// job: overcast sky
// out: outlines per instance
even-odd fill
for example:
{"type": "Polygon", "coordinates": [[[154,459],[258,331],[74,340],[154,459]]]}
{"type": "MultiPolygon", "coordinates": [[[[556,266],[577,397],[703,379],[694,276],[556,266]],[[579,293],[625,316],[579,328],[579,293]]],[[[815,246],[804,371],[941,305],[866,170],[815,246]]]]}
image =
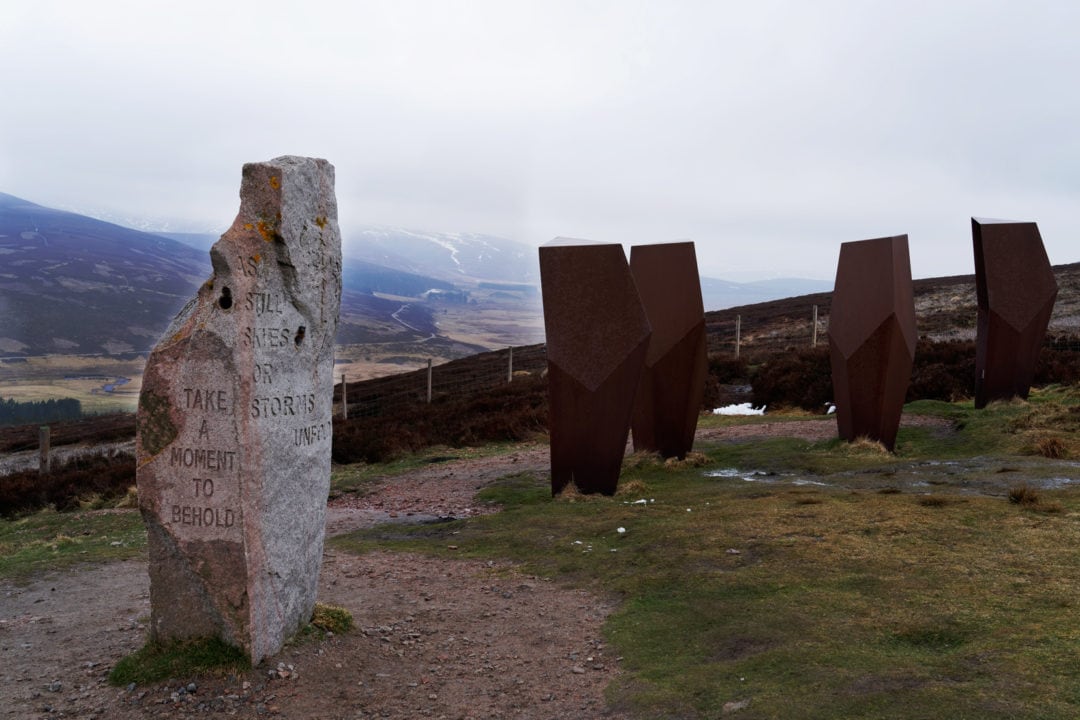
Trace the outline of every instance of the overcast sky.
{"type": "Polygon", "coordinates": [[[1080,261],[1080,2],[933,1],[929,2],[724,2],[543,0],[539,2],[290,1],[4,0],[0,7],[0,190],[46,205],[183,221],[192,228],[224,230],[237,212],[241,164],[287,154],[323,156],[335,164],[342,235],[363,224],[498,235],[537,245],[560,235],[630,244],[692,239],[704,274],[735,279],[786,276],[832,279],[841,241],[908,233],[915,277],[972,272],[970,216],[1038,220],[1052,263],[1080,261]]]}

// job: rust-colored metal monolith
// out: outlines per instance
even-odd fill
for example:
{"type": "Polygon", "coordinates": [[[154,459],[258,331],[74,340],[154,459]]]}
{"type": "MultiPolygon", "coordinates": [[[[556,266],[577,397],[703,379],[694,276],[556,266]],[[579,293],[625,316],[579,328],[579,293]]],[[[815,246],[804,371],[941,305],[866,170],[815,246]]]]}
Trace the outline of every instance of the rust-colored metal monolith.
{"type": "Polygon", "coordinates": [[[547,346],[550,414],[549,421],[552,491],[556,495],[572,482],[583,493],[615,494],[629,430],[635,392],[643,368],[651,330],[621,246],[560,238],[539,248],[543,306],[547,346]]]}
{"type": "Polygon", "coordinates": [[[828,334],[839,436],[849,441],[864,436],[880,442],[891,451],[894,447],[904,401],[911,374],[917,337],[907,235],[842,243],[838,265],[828,334]]]}
{"type": "Polygon", "coordinates": [[[692,448],[702,401],[707,368],[704,312],[694,242],[678,242],[635,246],[631,247],[630,268],[653,332],[646,355],[644,371],[637,391],[632,421],[634,450],[657,452],[666,458],[675,457],[683,459],[692,448]]]}
{"type": "Polygon", "coordinates": [[[975,408],[984,408],[989,401],[1016,397],[1027,398],[1041,347],[1058,292],[1058,287],[1036,223],[971,218],[976,272],[977,323],[975,408]]]}

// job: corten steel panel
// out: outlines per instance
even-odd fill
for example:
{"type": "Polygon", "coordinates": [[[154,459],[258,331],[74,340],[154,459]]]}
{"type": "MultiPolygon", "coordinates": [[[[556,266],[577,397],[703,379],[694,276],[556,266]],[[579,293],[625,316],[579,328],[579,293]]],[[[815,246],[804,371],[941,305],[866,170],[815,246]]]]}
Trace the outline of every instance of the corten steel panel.
{"type": "Polygon", "coordinates": [[[849,441],[864,436],[880,442],[891,451],[894,447],[903,404],[911,374],[917,337],[907,235],[842,243],[829,322],[830,357],[839,436],[849,441]]]}
{"type": "Polygon", "coordinates": [[[971,218],[976,272],[977,322],[975,406],[982,409],[989,401],[1016,397],[1027,398],[1035,367],[1057,295],[1058,287],[1036,223],[971,218]]]}
{"type": "Polygon", "coordinates": [[[651,330],[620,244],[596,244],[585,241],[559,239],[539,248],[542,291],[549,374],[549,425],[553,495],[572,483],[583,493],[615,494],[628,435],[635,391],[643,368],[651,330]]]}
{"type": "Polygon", "coordinates": [[[636,246],[631,247],[630,268],[653,332],[645,359],[645,368],[637,391],[632,422],[634,450],[659,452],[663,457],[684,458],[692,448],[703,395],[707,366],[704,312],[694,243],[689,242],[636,246]]]}

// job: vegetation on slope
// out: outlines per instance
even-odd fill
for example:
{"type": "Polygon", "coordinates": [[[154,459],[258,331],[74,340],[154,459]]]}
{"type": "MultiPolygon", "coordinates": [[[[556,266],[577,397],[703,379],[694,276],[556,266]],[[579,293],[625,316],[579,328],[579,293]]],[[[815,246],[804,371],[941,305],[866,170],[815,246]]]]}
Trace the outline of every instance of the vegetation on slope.
{"type": "Polygon", "coordinates": [[[739,717],[1072,718],[1080,711],[1080,694],[1076,693],[1080,638],[1074,619],[1080,588],[1080,490],[1053,478],[1074,468],[1055,460],[1026,460],[1041,436],[1057,435],[1069,455],[1077,452],[1076,424],[1080,395],[1076,388],[1052,388],[1025,402],[997,403],[978,413],[967,403],[924,401],[908,408],[937,420],[902,429],[896,456],[869,445],[784,439],[703,447],[707,467],[630,458],[617,496],[550,498],[546,476],[513,474],[482,493],[505,508],[501,513],[431,526],[377,528],[334,541],[354,553],[382,546],[451,556],[510,557],[534,572],[623,598],[605,631],[626,672],[609,693],[611,703],[640,717],[716,718],[739,709],[739,717]]]}

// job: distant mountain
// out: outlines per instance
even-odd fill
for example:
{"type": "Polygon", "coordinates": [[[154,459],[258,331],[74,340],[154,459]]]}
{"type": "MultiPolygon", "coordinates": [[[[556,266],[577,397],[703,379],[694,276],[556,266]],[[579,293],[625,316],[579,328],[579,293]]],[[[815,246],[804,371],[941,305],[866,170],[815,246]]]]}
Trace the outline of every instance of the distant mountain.
{"type": "MultiPolygon", "coordinates": [[[[0,357],[53,354],[144,352],[156,342],[162,329],[210,274],[208,248],[221,237],[218,233],[147,233],[74,213],[52,209],[0,192],[0,357]]],[[[540,310],[537,248],[501,238],[477,234],[425,232],[370,226],[350,234],[344,248],[342,316],[339,343],[426,343],[430,346],[453,341],[443,333],[485,338],[490,345],[512,344],[517,337],[534,336],[540,310]]],[[[705,309],[714,310],[831,289],[826,282],[792,279],[740,283],[702,277],[705,309]]]]}
{"type": "Polygon", "coordinates": [[[153,234],[180,242],[193,248],[201,251],[208,252],[212,246],[220,237],[222,233],[202,233],[180,232],[156,231],[149,231],[153,234]]]}
{"type": "Polygon", "coordinates": [[[71,213],[48,208],[0,192],[0,355],[34,355],[50,353],[119,353],[142,350],[154,344],[167,323],[209,274],[209,256],[172,240],[71,213]]]}
{"type": "MultiPolygon", "coordinates": [[[[397,228],[369,226],[348,235],[345,252],[347,256],[378,265],[462,285],[490,286],[492,281],[511,285],[539,287],[538,253],[536,248],[507,239],[480,234],[424,232],[397,228]]],[[[761,302],[798,295],[829,290],[832,284],[825,281],[786,278],[751,282],[737,282],[701,277],[702,293],[706,310],[713,310],[761,302]]]]}
{"type": "MultiPolygon", "coordinates": [[[[452,292],[457,289],[453,283],[431,277],[404,271],[347,256],[343,258],[343,289],[364,293],[378,293],[390,295],[419,298],[432,291],[443,292],[452,292]]],[[[182,233],[162,232],[161,236],[176,240],[194,248],[208,252],[214,243],[220,238],[220,234],[201,233],[182,233]]]]}
{"type": "MultiPolygon", "coordinates": [[[[144,352],[153,346],[171,319],[211,273],[208,249],[219,238],[219,234],[189,233],[150,234],[73,213],[52,209],[0,192],[0,357],[51,354],[115,354],[144,352]]],[[[425,341],[433,346],[446,345],[457,354],[485,349],[442,338],[434,317],[437,307],[469,301],[469,294],[446,281],[347,258],[343,262],[343,293],[339,343],[407,343],[425,341]]]]}
{"type": "Polygon", "coordinates": [[[718,310],[745,305],[750,305],[790,297],[828,291],[832,290],[832,282],[798,278],[773,279],[744,283],[733,282],[714,278],[701,277],[701,286],[705,311],[718,310]]]}
{"type": "Polygon", "coordinates": [[[396,228],[364,226],[359,230],[350,232],[346,238],[344,252],[346,256],[374,264],[419,275],[433,277],[457,284],[462,283],[469,284],[481,281],[534,285],[539,283],[539,262],[536,248],[512,240],[480,234],[423,232],[396,228]]]}

